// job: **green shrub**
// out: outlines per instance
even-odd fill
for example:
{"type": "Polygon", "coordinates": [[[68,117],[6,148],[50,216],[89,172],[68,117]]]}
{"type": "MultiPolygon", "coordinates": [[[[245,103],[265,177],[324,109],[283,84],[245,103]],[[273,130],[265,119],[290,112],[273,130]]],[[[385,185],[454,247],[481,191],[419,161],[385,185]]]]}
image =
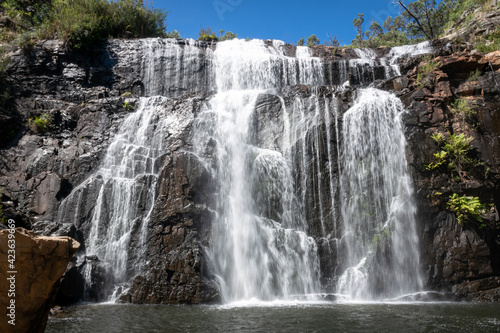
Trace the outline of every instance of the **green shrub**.
{"type": "MultiPolygon", "coordinates": [[[[67,41],[70,46],[76,49],[86,48],[94,43],[107,38],[118,38],[161,37],[166,36],[165,29],[165,21],[168,11],[148,7],[144,0],[118,0],[114,1],[102,0],[3,0],[0,6],[0,16],[5,16],[5,25],[1,28],[0,41],[9,42],[16,40],[15,44],[28,47],[24,48],[29,52],[33,38],[46,39],[55,37],[67,41]]],[[[178,36],[178,32],[169,33],[175,38],[178,36]]]]}
{"type": "Polygon", "coordinates": [[[449,198],[447,205],[447,209],[455,214],[458,223],[462,225],[469,221],[475,221],[478,225],[479,228],[483,228],[486,226],[483,222],[483,218],[482,217],[483,211],[487,209],[488,205],[481,203],[478,197],[466,196],[460,196],[456,193],[453,193],[449,198]]]}
{"type": "Polygon", "coordinates": [[[469,118],[476,115],[478,113],[475,109],[471,104],[466,98],[459,98],[454,101],[450,104],[452,113],[461,117],[464,119],[469,118]]]}
{"type": "MultiPolygon", "coordinates": [[[[458,22],[464,12],[474,7],[478,7],[481,5],[485,4],[488,0],[458,0],[452,10],[451,10],[449,15],[447,27],[450,27],[454,23],[458,22]]],[[[472,12],[471,12],[466,19],[469,17],[472,17],[472,12]]]]}
{"type": "Polygon", "coordinates": [[[433,170],[445,166],[453,174],[454,172],[461,173],[467,168],[475,166],[484,165],[484,163],[471,157],[470,154],[472,147],[470,144],[473,139],[474,138],[465,136],[463,133],[458,135],[452,134],[446,137],[440,133],[431,136],[436,143],[440,146],[441,150],[434,155],[436,161],[431,163],[426,166],[426,170],[433,170]]]}
{"type": "Polygon", "coordinates": [[[176,30],[174,30],[174,31],[166,33],[165,36],[167,38],[172,38],[179,39],[181,38],[180,33],[176,30]]]}
{"type": "Polygon", "coordinates": [[[2,32],[0,35],[0,41],[6,42],[10,42],[16,39],[18,35],[27,32],[33,28],[34,24],[33,16],[37,16],[33,12],[37,12],[35,7],[37,3],[33,4],[32,1],[7,0],[3,0],[0,5],[0,16],[2,16],[3,25],[2,32]]]}
{"type": "Polygon", "coordinates": [[[299,46],[304,46],[305,42],[304,38],[302,38],[298,41],[297,41],[296,45],[299,46]]]}
{"type": "Polygon", "coordinates": [[[211,29],[210,27],[206,27],[206,28],[201,27],[199,33],[199,35],[198,40],[201,41],[208,41],[206,42],[218,41],[218,37],[215,34],[211,29]]]}
{"type": "Polygon", "coordinates": [[[427,56],[423,58],[423,59],[419,66],[418,65],[417,71],[416,84],[422,87],[428,87],[433,85],[433,82],[431,82],[431,75],[435,70],[439,68],[440,64],[439,61],[433,60],[431,56],[427,56]]]}
{"type": "Polygon", "coordinates": [[[1,224],[5,225],[7,221],[6,222],[6,218],[3,215],[3,207],[0,203],[0,224],[1,224]]]}
{"type": "Polygon", "coordinates": [[[32,33],[24,33],[19,35],[17,39],[15,41],[18,47],[20,47],[24,55],[25,54],[29,54],[34,48],[34,43],[35,45],[34,39],[32,33]]]}
{"type": "Polygon", "coordinates": [[[495,51],[500,50],[500,28],[498,28],[498,29],[484,37],[485,36],[480,36],[476,38],[473,42],[475,44],[475,48],[479,51],[485,53],[489,53],[495,51]]]}
{"type": "Polygon", "coordinates": [[[6,225],[7,220],[4,216],[3,209],[3,205],[0,204],[0,224],[6,225]]]}
{"type": "Polygon", "coordinates": [[[200,41],[208,41],[206,42],[218,41],[218,37],[214,34],[209,35],[203,34],[205,35],[200,35],[198,39],[200,41]]]}
{"type": "Polygon", "coordinates": [[[313,34],[307,38],[306,46],[310,47],[321,44],[320,43],[320,40],[317,38],[315,34],[313,34]]]}
{"type": "Polygon", "coordinates": [[[40,116],[36,116],[29,119],[29,123],[30,127],[34,132],[39,133],[44,133],[49,132],[51,128],[53,123],[53,119],[51,115],[46,113],[45,113],[40,116]]]}
{"type": "Polygon", "coordinates": [[[230,31],[224,33],[224,30],[220,30],[220,35],[219,40],[221,41],[230,40],[238,38],[238,35],[230,31]]]}
{"type": "Polygon", "coordinates": [[[94,43],[108,38],[119,37],[131,37],[135,38],[146,37],[165,37],[165,20],[168,12],[160,9],[153,9],[146,6],[143,0],[121,0],[110,2],[106,0],[53,0],[49,23],[40,26],[44,31],[40,34],[45,36],[56,35],[61,39],[68,41],[69,45],[76,49],[87,48],[94,43]]]}
{"type": "Polygon", "coordinates": [[[488,44],[484,41],[481,41],[476,44],[476,49],[481,52],[484,53],[488,53],[496,51],[499,48],[498,45],[494,44],[488,44]]]}

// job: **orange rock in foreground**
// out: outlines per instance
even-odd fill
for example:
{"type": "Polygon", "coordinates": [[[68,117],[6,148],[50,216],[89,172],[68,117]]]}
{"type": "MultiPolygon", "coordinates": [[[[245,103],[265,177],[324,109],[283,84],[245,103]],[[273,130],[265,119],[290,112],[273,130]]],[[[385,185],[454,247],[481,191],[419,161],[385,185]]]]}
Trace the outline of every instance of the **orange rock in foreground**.
{"type": "Polygon", "coordinates": [[[0,319],[0,332],[25,332],[36,333],[44,331],[51,306],[56,294],[60,279],[66,271],[67,266],[74,254],[79,248],[81,244],[69,237],[53,237],[37,236],[31,231],[21,228],[16,228],[15,232],[8,229],[0,231],[0,303],[2,307],[0,319]],[[15,261],[9,256],[11,248],[15,248],[15,261]]]}

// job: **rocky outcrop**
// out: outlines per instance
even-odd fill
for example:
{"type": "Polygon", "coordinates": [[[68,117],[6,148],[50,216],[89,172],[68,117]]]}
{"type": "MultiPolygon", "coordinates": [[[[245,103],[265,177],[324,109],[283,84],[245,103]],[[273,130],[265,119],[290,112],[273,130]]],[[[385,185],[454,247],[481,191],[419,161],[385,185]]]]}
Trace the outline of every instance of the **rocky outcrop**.
{"type": "Polygon", "coordinates": [[[475,38],[475,37],[488,35],[496,30],[500,24],[500,12],[497,1],[492,1],[488,7],[481,9],[481,5],[472,6],[467,10],[464,11],[461,16],[446,33],[446,38],[452,40],[460,39],[468,41],[475,38]]]}
{"type": "Polygon", "coordinates": [[[410,111],[406,118],[409,159],[415,181],[419,206],[419,214],[427,271],[428,284],[432,289],[450,292],[465,300],[478,300],[499,301],[500,249],[500,219],[497,211],[500,206],[499,188],[500,184],[500,137],[499,124],[500,88],[497,84],[500,80],[498,51],[484,55],[477,52],[458,52],[442,51],[435,59],[440,65],[422,81],[417,83],[418,66],[412,68],[404,78],[395,81],[395,86],[410,111]],[[426,166],[436,161],[434,154],[440,150],[437,143],[430,136],[435,133],[463,135],[473,138],[469,155],[475,164],[456,172],[446,168],[430,170],[426,166]],[[448,198],[454,193],[476,197],[491,207],[482,212],[483,222],[478,223],[471,220],[461,224],[457,222],[456,216],[447,207],[448,198]],[[450,103],[458,99],[466,100],[477,113],[467,116],[454,111],[450,103]],[[476,69],[481,74],[476,80],[467,80],[476,69]],[[409,81],[408,86],[400,85],[400,81],[409,81]]]}
{"type": "Polygon", "coordinates": [[[213,278],[207,268],[208,263],[204,255],[203,247],[208,245],[211,221],[213,217],[214,199],[212,195],[215,191],[216,185],[209,172],[196,156],[184,150],[191,144],[190,136],[194,134],[192,130],[195,113],[199,110],[201,98],[199,96],[181,99],[170,104],[169,113],[175,114],[179,125],[172,129],[172,134],[166,141],[166,156],[160,173],[157,196],[149,224],[149,232],[147,249],[145,255],[148,261],[142,273],[133,280],[129,291],[121,296],[120,300],[124,302],[157,304],[162,303],[198,303],[219,300],[216,284],[210,282],[213,278]]]}
{"type": "Polygon", "coordinates": [[[51,307],[58,291],[60,280],[66,270],[67,266],[74,254],[79,248],[81,244],[68,237],[47,237],[43,236],[37,237],[32,231],[28,231],[23,228],[0,230],[0,303],[7,307],[7,318],[4,314],[0,323],[0,331],[5,332],[43,332],[45,328],[51,307]],[[9,255],[9,248],[15,249],[15,258],[9,255]],[[11,325],[10,321],[16,325],[11,325]]]}

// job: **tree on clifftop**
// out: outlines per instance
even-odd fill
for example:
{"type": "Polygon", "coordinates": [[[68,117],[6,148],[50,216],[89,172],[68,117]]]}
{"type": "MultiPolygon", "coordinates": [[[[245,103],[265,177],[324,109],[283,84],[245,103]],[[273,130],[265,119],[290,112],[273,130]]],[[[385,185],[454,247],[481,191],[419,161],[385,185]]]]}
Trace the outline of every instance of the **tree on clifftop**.
{"type": "MultiPolygon", "coordinates": [[[[451,12],[455,9],[456,5],[467,1],[459,0],[444,0],[440,1],[432,0],[419,0],[406,4],[405,0],[392,0],[393,3],[400,6],[402,10],[402,16],[406,24],[406,29],[410,38],[419,37],[424,37],[429,40],[437,39],[443,31],[449,20],[451,12]]],[[[483,0],[477,0],[477,2],[481,2],[483,0]]]]}
{"type": "Polygon", "coordinates": [[[312,35],[308,37],[306,45],[309,47],[320,44],[320,40],[317,38],[315,34],[312,34],[312,35]]]}
{"type": "Polygon", "coordinates": [[[364,14],[362,13],[358,13],[357,17],[353,20],[353,24],[356,29],[357,33],[354,40],[350,43],[359,47],[362,47],[364,34],[363,32],[364,14]]]}

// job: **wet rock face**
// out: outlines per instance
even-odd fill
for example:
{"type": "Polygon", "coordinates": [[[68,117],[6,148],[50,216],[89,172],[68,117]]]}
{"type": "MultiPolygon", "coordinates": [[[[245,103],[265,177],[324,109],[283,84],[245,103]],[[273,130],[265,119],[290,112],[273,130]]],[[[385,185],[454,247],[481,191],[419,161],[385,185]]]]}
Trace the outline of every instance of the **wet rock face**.
{"type": "Polygon", "coordinates": [[[210,173],[195,155],[184,150],[188,143],[193,117],[192,109],[178,102],[177,106],[182,115],[185,127],[179,130],[183,135],[169,138],[170,146],[160,173],[157,199],[149,222],[148,243],[145,255],[148,261],[142,273],[134,279],[129,291],[121,296],[120,301],[136,303],[194,303],[219,301],[217,288],[207,267],[208,263],[202,247],[209,245],[210,227],[215,206],[213,194],[216,190],[215,182],[210,173]]]}
{"type": "Polygon", "coordinates": [[[401,89],[399,93],[408,108],[409,112],[405,117],[407,127],[408,149],[408,159],[415,183],[419,210],[419,218],[422,237],[422,243],[428,282],[430,288],[454,293],[463,300],[499,300],[499,291],[498,277],[500,273],[500,235],[498,209],[500,205],[499,191],[500,181],[499,157],[500,147],[498,122],[500,101],[498,97],[500,88],[494,83],[500,79],[499,67],[493,64],[499,60],[495,52],[487,55],[459,52],[452,54],[445,54],[435,58],[441,64],[430,76],[425,88],[414,85],[417,68],[410,69],[406,78],[409,82],[409,87],[401,89]],[[436,161],[434,154],[440,150],[437,144],[430,136],[434,133],[441,133],[445,135],[462,133],[473,138],[470,156],[484,163],[453,173],[448,169],[428,170],[425,166],[436,161]],[[446,204],[453,193],[470,196],[479,197],[481,202],[493,205],[483,212],[483,225],[472,220],[459,224],[453,214],[447,210],[446,204]],[[464,99],[477,111],[477,115],[467,118],[453,112],[450,102],[460,98],[464,99]],[[466,80],[476,68],[482,73],[476,81],[466,80]]]}
{"type": "Polygon", "coordinates": [[[0,326],[1,332],[44,332],[50,310],[59,288],[59,280],[63,275],[69,262],[81,244],[68,237],[36,237],[33,232],[18,227],[13,234],[15,242],[15,268],[14,289],[8,278],[13,276],[7,272],[12,271],[8,265],[8,244],[10,230],[0,230],[0,275],[1,279],[0,286],[0,302],[4,305],[11,304],[11,299],[15,299],[15,326],[11,326],[7,321],[13,319],[3,316],[0,326]],[[9,298],[9,290],[13,290],[16,298],[9,298]]]}

